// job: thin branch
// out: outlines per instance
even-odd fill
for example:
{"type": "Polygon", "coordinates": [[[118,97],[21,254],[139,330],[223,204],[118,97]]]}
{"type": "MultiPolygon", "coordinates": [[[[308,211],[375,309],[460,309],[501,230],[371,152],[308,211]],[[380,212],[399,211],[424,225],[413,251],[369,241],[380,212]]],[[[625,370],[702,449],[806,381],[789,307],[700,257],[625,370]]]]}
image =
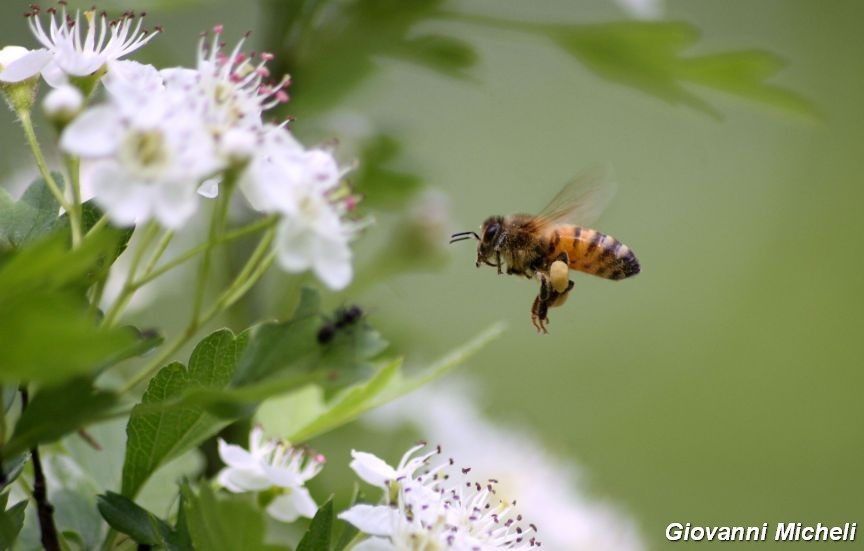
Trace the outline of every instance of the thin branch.
{"type": "MultiPolygon", "coordinates": [[[[60,544],[53,516],[54,507],[48,502],[46,481],[37,445],[30,449],[34,473],[33,497],[36,502],[41,535],[41,543],[46,551],[60,551],[60,544]]],[[[29,403],[29,395],[26,387],[22,386],[20,390],[22,405],[22,411],[26,409],[29,403]]]]}

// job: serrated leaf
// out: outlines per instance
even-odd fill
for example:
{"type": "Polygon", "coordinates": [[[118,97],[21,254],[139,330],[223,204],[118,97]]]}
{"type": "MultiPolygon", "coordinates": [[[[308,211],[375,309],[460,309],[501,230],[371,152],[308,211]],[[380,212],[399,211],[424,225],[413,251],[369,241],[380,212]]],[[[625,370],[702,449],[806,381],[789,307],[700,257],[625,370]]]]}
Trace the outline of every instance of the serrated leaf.
{"type": "MultiPolygon", "coordinates": [[[[18,202],[13,201],[5,190],[0,190],[0,246],[18,248],[38,240],[50,234],[58,223],[60,206],[44,179],[39,178],[28,187],[18,202]]],[[[62,187],[63,178],[59,173],[52,173],[55,180],[62,187]]]]}
{"type": "MultiPolygon", "coordinates": [[[[10,508],[0,513],[0,550],[10,549],[15,541],[23,526],[25,511],[27,504],[27,500],[22,500],[10,508]]],[[[3,494],[3,507],[4,509],[8,498],[8,494],[3,494]]]]}
{"type": "Polygon", "coordinates": [[[326,551],[330,549],[331,536],[333,521],[333,508],[332,497],[326,503],[319,508],[312,520],[305,534],[299,543],[295,551],[326,551]]]}
{"type": "Polygon", "coordinates": [[[209,485],[203,484],[198,487],[197,494],[188,484],[181,487],[185,518],[185,522],[193,548],[211,551],[232,551],[240,549],[247,551],[274,551],[287,548],[264,544],[266,528],[263,512],[257,508],[249,495],[238,495],[234,494],[217,496],[209,485]]]}
{"type": "Polygon", "coordinates": [[[236,337],[228,330],[221,330],[211,334],[197,345],[191,355],[188,368],[176,362],[162,368],[150,382],[140,404],[133,409],[127,428],[126,456],[123,469],[122,484],[122,494],[128,497],[134,497],[142,485],[156,469],[170,459],[179,455],[220,430],[227,422],[207,412],[203,407],[189,406],[178,406],[165,409],[147,409],[151,405],[156,405],[178,399],[192,389],[221,389],[229,383],[236,367],[236,362],[246,345],[245,336],[236,337]]]}
{"type": "Polygon", "coordinates": [[[12,437],[3,448],[3,454],[14,455],[24,452],[37,445],[52,442],[71,432],[76,430],[97,419],[116,404],[118,399],[115,393],[94,389],[91,379],[77,378],[64,383],[43,387],[34,396],[16,424],[12,437]]]}
{"type": "Polygon", "coordinates": [[[171,527],[165,522],[126,497],[112,492],[107,492],[106,494],[98,496],[97,506],[101,515],[111,527],[120,532],[128,535],[139,544],[167,546],[174,537],[171,527]]]}

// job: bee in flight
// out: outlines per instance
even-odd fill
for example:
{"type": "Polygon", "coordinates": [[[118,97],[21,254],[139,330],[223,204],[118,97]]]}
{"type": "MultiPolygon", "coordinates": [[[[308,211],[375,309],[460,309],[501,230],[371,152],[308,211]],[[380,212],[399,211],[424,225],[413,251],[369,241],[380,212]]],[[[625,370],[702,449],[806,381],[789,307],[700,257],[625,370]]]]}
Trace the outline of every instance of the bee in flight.
{"type": "Polygon", "coordinates": [[[586,226],[594,222],[613,193],[613,187],[604,171],[594,170],[576,177],[567,184],[538,215],[517,214],[506,216],[495,215],[487,218],[481,227],[480,234],[470,231],[453,234],[450,243],[471,239],[478,240],[476,266],[487,265],[496,267],[498,272],[539,279],[540,289],[531,309],[532,322],[538,332],[547,333],[548,309],[563,305],[575,283],[569,279],[569,270],[574,270],[613,280],[625,279],[640,273],[640,265],[633,251],[619,240],[586,226]]]}

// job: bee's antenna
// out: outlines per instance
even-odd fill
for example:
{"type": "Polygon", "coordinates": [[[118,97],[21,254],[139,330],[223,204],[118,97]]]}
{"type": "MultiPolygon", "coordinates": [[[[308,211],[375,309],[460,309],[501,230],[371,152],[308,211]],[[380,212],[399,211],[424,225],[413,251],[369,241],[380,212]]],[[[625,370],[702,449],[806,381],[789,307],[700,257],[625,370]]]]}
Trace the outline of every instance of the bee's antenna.
{"type": "Polygon", "coordinates": [[[461,241],[473,238],[479,241],[480,239],[479,235],[475,232],[471,231],[467,231],[465,232],[461,232],[451,235],[451,240],[448,242],[451,244],[461,241]]]}

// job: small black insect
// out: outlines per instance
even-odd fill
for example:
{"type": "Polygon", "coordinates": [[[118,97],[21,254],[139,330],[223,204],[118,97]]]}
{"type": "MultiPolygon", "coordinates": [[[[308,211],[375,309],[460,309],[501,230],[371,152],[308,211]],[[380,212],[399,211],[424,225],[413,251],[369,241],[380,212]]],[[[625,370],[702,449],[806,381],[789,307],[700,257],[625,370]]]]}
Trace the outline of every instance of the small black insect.
{"type": "Polygon", "coordinates": [[[332,341],[338,331],[354,324],[363,317],[364,312],[358,305],[352,305],[346,308],[340,308],[335,313],[334,319],[324,324],[319,330],[317,334],[317,340],[321,345],[326,344],[332,341]]]}

